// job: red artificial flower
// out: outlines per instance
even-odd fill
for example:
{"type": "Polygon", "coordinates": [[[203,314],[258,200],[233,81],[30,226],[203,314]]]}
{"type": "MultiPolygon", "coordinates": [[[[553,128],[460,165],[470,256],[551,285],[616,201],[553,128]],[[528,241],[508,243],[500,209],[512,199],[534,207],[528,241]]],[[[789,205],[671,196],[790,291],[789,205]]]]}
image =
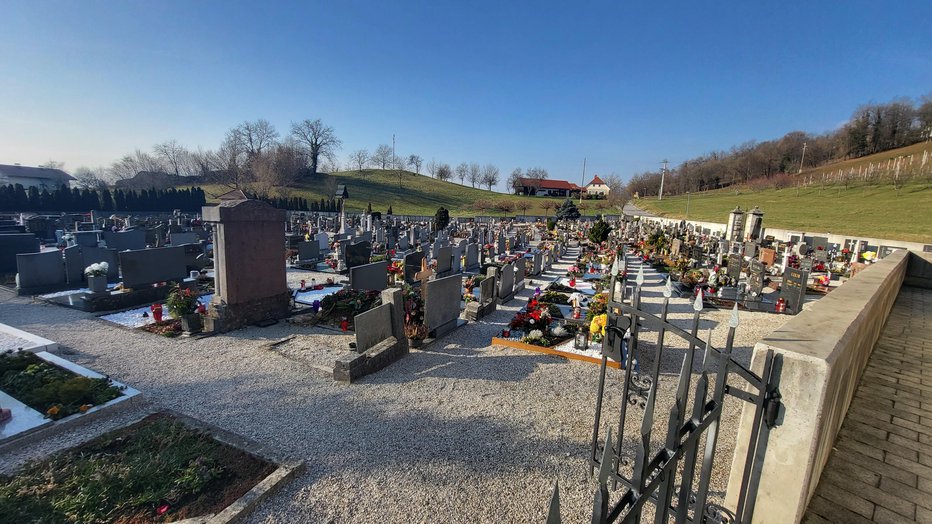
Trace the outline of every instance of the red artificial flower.
{"type": "Polygon", "coordinates": [[[170,505],[167,503],[162,503],[164,504],[159,505],[155,513],[159,516],[163,515],[170,509],[170,505]]]}

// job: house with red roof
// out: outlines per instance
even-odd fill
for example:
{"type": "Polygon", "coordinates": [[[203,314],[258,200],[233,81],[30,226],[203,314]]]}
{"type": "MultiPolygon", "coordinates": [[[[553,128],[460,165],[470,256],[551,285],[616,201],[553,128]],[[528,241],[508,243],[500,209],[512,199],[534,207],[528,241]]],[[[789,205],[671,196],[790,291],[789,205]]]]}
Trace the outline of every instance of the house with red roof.
{"type": "Polygon", "coordinates": [[[517,194],[533,196],[567,197],[578,196],[583,189],[578,185],[562,180],[558,180],[520,177],[517,181],[515,189],[517,194]]]}
{"type": "Polygon", "coordinates": [[[586,195],[593,198],[607,198],[611,188],[598,176],[596,175],[589,184],[585,186],[586,195]]]}

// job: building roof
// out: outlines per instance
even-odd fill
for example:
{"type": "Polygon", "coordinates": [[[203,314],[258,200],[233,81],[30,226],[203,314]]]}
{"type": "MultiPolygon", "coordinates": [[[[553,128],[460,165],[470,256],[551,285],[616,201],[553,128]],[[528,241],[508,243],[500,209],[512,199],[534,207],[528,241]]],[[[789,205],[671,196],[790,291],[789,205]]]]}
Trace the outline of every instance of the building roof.
{"type": "Polygon", "coordinates": [[[596,175],[588,185],[587,183],[587,188],[588,186],[597,185],[606,185],[605,182],[596,175]]]}
{"type": "Polygon", "coordinates": [[[518,182],[523,186],[531,186],[538,187],[542,189],[552,189],[579,190],[581,188],[575,184],[562,180],[556,180],[546,179],[540,180],[521,177],[518,182]]]}
{"type": "Polygon", "coordinates": [[[47,179],[61,181],[77,180],[67,173],[59,169],[14,165],[10,165],[0,164],[0,174],[9,177],[47,179]]]}

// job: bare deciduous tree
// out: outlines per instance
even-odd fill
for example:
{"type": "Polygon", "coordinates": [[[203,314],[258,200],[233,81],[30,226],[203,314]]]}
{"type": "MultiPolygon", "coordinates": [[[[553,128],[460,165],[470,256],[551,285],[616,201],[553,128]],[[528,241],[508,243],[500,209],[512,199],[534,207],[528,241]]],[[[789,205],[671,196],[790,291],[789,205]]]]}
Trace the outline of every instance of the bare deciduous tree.
{"type": "Polygon", "coordinates": [[[518,194],[521,192],[521,188],[520,179],[523,173],[520,167],[513,170],[509,176],[507,181],[507,185],[514,194],[518,194]]]}
{"type": "Polygon", "coordinates": [[[82,166],[76,169],[72,174],[77,180],[76,185],[82,189],[96,189],[101,190],[107,188],[107,184],[105,178],[106,169],[102,167],[94,169],[82,166]]]}
{"type": "Polygon", "coordinates": [[[481,166],[477,163],[469,163],[469,173],[468,177],[472,187],[476,187],[477,184],[481,182],[481,166]]]}
{"type": "Polygon", "coordinates": [[[413,168],[416,174],[420,174],[420,170],[423,162],[423,160],[419,155],[413,154],[408,157],[407,161],[407,165],[413,168]]]}
{"type": "Polygon", "coordinates": [[[334,163],[336,153],[342,146],[342,141],[336,135],[333,127],[324,125],[320,119],[311,120],[306,119],[300,122],[292,122],[291,131],[292,135],[305,150],[310,160],[310,172],[312,176],[317,174],[321,156],[334,163]]]}
{"type": "Polygon", "coordinates": [[[462,162],[464,163],[459,164],[455,169],[456,176],[460,179],[460,183],[464,185],[465,181],[469,174],[469,166],[466,162],[462,162]]]}
{"type": "Polygon", "coordinates": [[[360,149],[351,153],[349,157],[349,162],[359,171],[363,171],[365,167],[366,167],[370,160],[369,152],[365,149],[360,149]]]}
{"type": "Polygon", "coordinates": [[[168,172],[180,176],[187,176],[191,175],[194,168],[190,152],[175,140],[171,139],[153,146],[153,150],[156,156],[163,165],[167,168],[168,172]]]}
{"type": "Polygon", "coordinates": [[[253,122],[246,121],[229,131],[227,135],[227,139],[233,142],[237,143],[238,148],[246,152],[250,158],[251,157],[258,155],[271,148],[276,142],[280,135],[271,123],[263,119],[259,119],[253,122]]]}
{"type": "Polygon", "coordinates": [[[378,146],[377,150],[372,154],[371,160],[375,165],[381,169],[386,169],[390,166],[393,159],[393,155],[391,146],[384,144],[378,146]]]}
{"type": "Polygon", "coordinates": [[[450,181],[453,177],[453,170],[449,164],[443,163],[438,166],[436,170],[436,179],[443,181],[450,181]]]}
{"type": "Polygon", "coordinates": [[[432,158],[427,164],[426,168],[431,177],[436,177],[437,169],[441,166],[436,160],[432,158]]]}
{"type": "Polygon", "coordinates": [[[499,169],[495,166],[491,164],[488,164],[483,167],[482,172],[481,179],[481,183],[487,186],[488,190],[492,191],[492,187],[499,182],[499,169]]]}

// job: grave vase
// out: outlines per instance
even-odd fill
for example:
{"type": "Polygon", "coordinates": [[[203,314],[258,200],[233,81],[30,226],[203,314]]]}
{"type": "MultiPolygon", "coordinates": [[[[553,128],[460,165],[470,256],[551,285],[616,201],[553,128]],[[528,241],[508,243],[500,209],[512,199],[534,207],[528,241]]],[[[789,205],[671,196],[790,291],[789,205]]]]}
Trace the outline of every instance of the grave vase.
{"type": "Polygon", "coordinates": [[[107,288],[107,278],[104,274],[100,276],[87,276],[88,288],[92,293],[102,293],[106,292],[107,288]]]}
{"type": "Polygon", "coordinates": [[[181,316],[181,320],[182,326],[183,331],[190,333],[195,333],[201,331],[202,327],[202,322],[201,315],[197,313],[192,313],[190,314],[186,314],[181,316]]]}

